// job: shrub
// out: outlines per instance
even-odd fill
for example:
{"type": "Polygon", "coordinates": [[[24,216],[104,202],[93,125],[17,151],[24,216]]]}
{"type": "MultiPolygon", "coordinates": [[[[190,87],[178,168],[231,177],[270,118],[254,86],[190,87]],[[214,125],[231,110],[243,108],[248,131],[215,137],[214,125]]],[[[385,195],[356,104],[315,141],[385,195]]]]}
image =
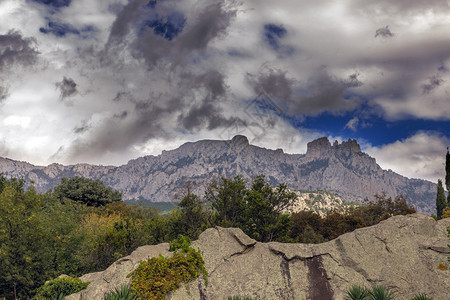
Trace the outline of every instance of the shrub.
{"type": "Polygon", "coordinates": [[[207,283],[207,272],[204,266],[204,261],[199,251],[192,248],[188,248],[188,250],[177,250],[170,259],[161,255],[141,262],[137,269],[132,272],[127,276],[132,276],[131,287],[138,297],[144,299],[165,299],[166,294],[179,288],[182,282],[187,283],[199,277],[201,272],[206,283],[207,283]]]}
{"type": "Polygon", "coordinates": [[[358,285],[353,285],[352,287],[347,290],[347,295],[345,299],[348,300],[363,300],[368,299],[369,295],[369,291],[365,288],[358,285]]]}
{"type": "Polygon", "coordinates": [[[370,292],[369,290],[369,300],[392,300],[396,298],[394,296],[390,289],[380,285],[381,286],[374,286],[370,292]]]}
{"type": "Polygon", "coordinates": [[[170,244],[170,248],[169,251],[175,251],[179,249],[181,249],[187,252],[191,243],[191,239],[189,237],[179,234],[177,238],[169,243],[170,244]]]}
{"type": "Polygon", "coordinates": [[[116,288],[112,291],[109,292],[104,295],[103,300],[135,300],[139,299],[137,297],[129,285],[122,285],[120,288],[116,288]]]}
{"type": "Polygon", "coordinates": [[[234,296],[230,296],[229,295],[228,300],[253,300],[253,298],[249,297],[234,296]]]}
{"type": "Polygon", "coordinates": [[[66,296],[75,293],[84,289],[89,285],[89,282],[82,282],[80,278],[65,277],[61,277],[49,281],[42,286],[37,290],[37,299],[47,300],[48,299],[60,299],[61,295],[66,296]]]}

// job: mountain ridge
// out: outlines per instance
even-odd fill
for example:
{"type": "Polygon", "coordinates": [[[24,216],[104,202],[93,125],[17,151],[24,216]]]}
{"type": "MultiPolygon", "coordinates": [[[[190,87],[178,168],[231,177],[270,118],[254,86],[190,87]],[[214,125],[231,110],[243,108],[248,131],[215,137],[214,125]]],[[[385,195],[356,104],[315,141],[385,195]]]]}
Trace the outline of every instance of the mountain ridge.
{"type": "Polygon", "coordinates": [[[420,179],[409,179],[390,170],[384,170],[376,163],[376,159],[363,152],[356,140],[350,139],[341,143],[336,142],[332,143],[325,137],[308,142],[306,154],[288,154],[281,149],[273,150],[251,145],[245,136],[238,135],[229,140],[204,140],[186,143],[175,149],[164,151],[158,156],[150,155],[133,159],[121,166],[107,166],[84,164],[67,165],[53,164],[46,166],[35,166],[29,163],[0,158],[0,172],[7,177],[22,177],[28,182],[33,181],[37,192],[44,192],[59,184],[62,177],[80,176],[101,180],[107,185],[122,192],[124,200],[139,199],[155,202],[179,200],[187,185],[197,188],[193,191],[202,194],[207,183],[213,178],[241,176],[248,180],[260,174],[265,174],[268,182],[274,186],[284,182],[292,190],[326,190],[339,196],[345,201],[360,201],[366,198],[370,198],[377,193],[385,192],[387,196],[394,197],[401,194],[407,198],[408,203],[414,205],[419,212],[430,214],[434,212],[434,201],[436,184],[420,179]]]}

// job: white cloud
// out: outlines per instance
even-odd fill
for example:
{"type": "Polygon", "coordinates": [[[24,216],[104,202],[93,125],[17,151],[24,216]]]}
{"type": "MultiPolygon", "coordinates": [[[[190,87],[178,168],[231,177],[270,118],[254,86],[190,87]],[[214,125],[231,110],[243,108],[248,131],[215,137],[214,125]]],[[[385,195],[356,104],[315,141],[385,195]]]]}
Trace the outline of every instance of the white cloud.
{"type": "Polygon", "coordinates": [[[445,160],[446,148],[450,143],[448,138],[429,132],[420,132],[410,137],[390,144],[377,147],[372,147],[368,146],[364,151],[376,158],[378,164],[384,169],[390,169],[404,176],[411,178],[420,178],[429,180],[434,182],[445,177],[445,160]]]}

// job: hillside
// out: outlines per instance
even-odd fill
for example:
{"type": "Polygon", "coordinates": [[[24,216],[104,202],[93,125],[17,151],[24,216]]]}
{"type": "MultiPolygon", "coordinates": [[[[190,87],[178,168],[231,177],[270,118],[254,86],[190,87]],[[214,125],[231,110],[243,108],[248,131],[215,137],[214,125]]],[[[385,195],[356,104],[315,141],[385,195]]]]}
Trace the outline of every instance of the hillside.
{"type": "Polygon", "coordinates": [[[349,140],[340,144],[334,141],[333,146],[326,137],[308,143],[306,154],[286,154],[281,149],[271,150],[251,145],[245,136],[236,136],[231,140],[205,140],[187,143],[174,150],[166,151],[157,156],[147,156],[132,160],[121,166],[102,166],[83,164],[65,166],[58,164],[52,164],[48,166],[35,166],[29,163],[0,158],[0,171],[8,177],[22,177],[27,181],[33,181],[38,192],[44,192],[60,183],[61,177],[81,176],[101,180],[107,185],[122,192],[124,200],[141,199],[158,202],[179,200],[180,194],[188,184],[198,189],[193,192],[201,193],[204,187],[212,178],[221,176],[232,177],[240,174],[249,180],[259,174],[265,174],[268,181],[272,184],[286,183],[291,190],[326,190],[338,196],[345,201],[360,201],[366,197],[371,198],[374,194],[384,192],[389,196],[394,197],[401,194],[405,196],[409,204],[414,205],[418,212],[430,214],[435,212],[434,202],[436,190],[436,184],[421,179],[409,179],[390,170],[384,170],[377,164],[375,159],[363,152],[356,140],[349,140]]]}

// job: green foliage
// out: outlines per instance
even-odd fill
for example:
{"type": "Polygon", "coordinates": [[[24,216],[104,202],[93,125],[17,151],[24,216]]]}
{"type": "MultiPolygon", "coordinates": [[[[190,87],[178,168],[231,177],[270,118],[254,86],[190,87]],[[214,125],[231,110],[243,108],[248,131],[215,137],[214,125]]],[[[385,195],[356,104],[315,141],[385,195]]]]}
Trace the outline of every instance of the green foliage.
{"type": "Polygon", "coordinates": [[[253,300],[253,298],[249,297],[234,296],[230,296],[229,295],[228,300],[253,300]]]}
{"type": "Polygon", "coordinates": [[[109,292],[105,294],[102,300],[135,300],[139,299],[137,297],[131,288],[130,285],[123,285],[119,288],[116,288],[112,291],[109,292]]]}
{"type": "Polygon", "coordinates": [[[438,220],[442,218],[442,214],[444,209],[447,205],[444,189],[442,183],[442,182],[439,178],[438,183],[436,200],[436,204],[437,218],[438,220]]]}
{"type": "Polygon", "coordinates": [[[295,198],[295,194],[288,191],[286,185],[281,184],[275,190],[264,180],[264,176],[260,175],[255,178],[251,185],[251,188],[247,188],[244,181],[241,176],[237,176],[233,179],[222,178],[220,182],[213,181],[208,188],[205,195],[205,199],[210,203],[214,211],[213,224],[228,227],[232,226],[241,228],[247,234],[251,237],[264,242],[268,242],[274,240],[285,240],[290,226],[290,220],[289,216],[282,214],[282,210],[288,206],[295,198]]]}
{"type": "Polygon", "coordinates": [[[202,231],[208,227],[208,216],[206,212],[203,204],[199,196],[191,193],[188,193],[181,201],[178,205],[180,207],[181,213],[179,221],[179,226],[182,227],[182,231],[187,233],[188,236],[195,239],[202,231]]]}
{"type": "Polygon", "coordinates": [[[365,288],[358,285],[353,285],[352,287],[347,290],[347,295],[345,299],[348,300],[367,300],[369,297],[369,291],[365,288]]]}
{"type": "Polygon", "coordinates": [[[246,183],[242,177],[243,176],[237,176],[232,179],[228,179],[223,176],[220,182],[213,180],[208,187],[205,194],[205,198],[207,202],[211,203],[211,205],[216,214],[215,217],[215,221],[217,225],[228,227],[233,227],[241,225],[243,216],[242,214],[246,206],[245,199],[247,192],[246,183]]]}
{"type": "Polygon", "coordinates": [[[76,176],[71,178],[63,178],[60,184],[53,189],[55,194],[61,201],[65,198],[85,204],[89,206],[102,206],[116,201],[120,201],[122,196],[120,192],[109,187],[105,187],[102,181],[85,178],[76,176]]]}
{"type": "Polygon", "coordinates": [[[204,261],[199,251],[189,247],[187,251],[181,250],[176,251],[171,258],[162,256],[151,258],[149,260],[141,262],[137,269],[127,275],[132,277],[131,287],[138,297],[142,299],[165,299],[166,294],[179,288],[182,282],[187,283],[197,278],[202,274],[206,283],[207,281],[207,272],[204,266],[204,261]]]}
{"type": "Polygon", "coordinates": [[[412,298],[410,299],[413,300],[433,300],[433,298],[427,296],[426,294],[422,293],[417,295],[416,295],[412,298]]]}
{"type": "Polygon", "coordinates": [[[180,234],[176,239],[170,242],[169,241],[170,247],[169,251],[177,251],[175,250],[181,249],[186,252],[189,250],[189,247],[191,243],[191,239],[188,237],[180,234]]]}
{"type": "Polygon", "coordinates": [[[369,300],[391,300],[395,299],[395,298],[392,291],[390,289],[380,285],[381,286],[374,286],[370,292],[369,290],[369,300]]]}
{"type": "Polygon", "coordinates": [[[51,280],[42,286],[37,290],[37,299],[47,300],[51,300],[57,298],[62,296],[60,295],[66,296],[75,293],[84,289],[89,285],[89,282],[83,282],[78,278],[66,277],[62,277],[51,280]]]}
{"type": "Polygon", "coordinates": [[[445,168],[446,174],[445,179],[445,183],[447,191],[449,192],[447,202],[450,207],[450,154],[448,149],[447,147],[446,161],[445,168]]]}

